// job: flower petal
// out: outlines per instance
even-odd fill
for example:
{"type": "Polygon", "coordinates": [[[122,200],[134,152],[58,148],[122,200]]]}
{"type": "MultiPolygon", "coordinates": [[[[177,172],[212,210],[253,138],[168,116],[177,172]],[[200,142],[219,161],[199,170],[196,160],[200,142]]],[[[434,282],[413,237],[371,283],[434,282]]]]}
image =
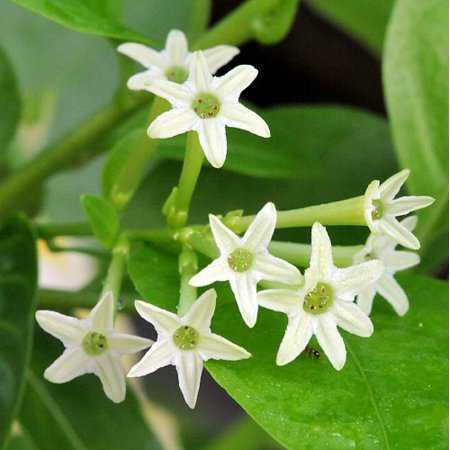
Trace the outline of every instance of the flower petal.
{"type": "Polygon", "coordinates": [[[356,302],[357,304],[365,314],[369,316],[371,314],[374,298],[376,294],[376,290],[374,286],[371,286],[361,290],[357,297],[356,302]]]}
{"type": "Polygon", "coordinates": [[[206,286],[218,281],[224,281],[228,280],[229,276],[229,268],[225,259],[223,258],[218,258],[211,263],[190,279],[189,284],[196,287],[206,286]]]}
{"type": "Polygon", "coordinates": [[[189,78],[187,82],[193,85],[197,93],[208,92],[211,90],[211,85],[213,78],[206,59],[202,51],[196,51],[192,56],[190,63],[190,73],[189,78]]]}
{"type": "Polygon", "coordinates": [[[410,231],[413,231],[417,225],[418,221],[418,220],[417,216],[413,215],[412,215],[405,218],[400,222],[404,227],[410,231]]]}
{"type": "Polygon", "coordinates": [[[270,131],[268,125],[260,116],[243,105],[241,103],[224,103],[221,108],[221,113],[226,125],[228,126],[245,130],[262,137],[266,138],[270,137],[270,131]]]}
{"type": "Polygon", "coordinates": [[[153,65],[163,70],[167,64],[167,63],[163,56],[159,52],[144,45],[136,43],[125,43],[118,46],[117,50],[121,53],[127,56],[136,61],[146,68],[151,68],[153,65]]]}
{"type": "Polygon", "coordinates": [[[100,332],[104,332],[112,329],[113,327],[114,314],[115,310],[114,299],[113,293],[110,291],[103,295],[103,296],[89,314],[88,319],[90,322],[92,330],[100,332]]]}
{"type": "Polygon", "coordinates": [[[215,78],[217,92],[222,99],[237,101],[242,91],[246,89],[254,80],[258,74],[258,70],[254,67],[250,65],[240,65],[230,71],[223,76],[215,78]]]}
{"type": "Polygon", "coordinates": [[[275,206],[272,202],[268,202],[257,214],[244,235],[242,241],[243,245],[250,250],[256,252],[267,249],[268,246],[272,238],[276,226],[277,214],[275,206]]]}
{"type": "Polygon", "coordinates": [[[96,364],[97,366],[95,372],[100,379],[106,396],[114,402],[117,403],[124,401],[126,393],[126,388],[125,377],[123,369],[118,358],[113,357],[110,353],[104,353],[106,354],[96,359],[96,364]]]}
{"type": "Polygon", "coordinates": [[[424,208],[434,203],[434,198],[427,196],[405,196],[394,200],[386,205],[386,213],[396,216],[400,215],[404,215],[408,214],[413,211],[424,208]]]}
{"type": "Polygon", "coordinates": [[[162,79],[158,79],[151,82],[151,84],[147,88],[147,90],[160,97],[164,98],[174,106],[179,107],[185,107],[189,110],[192,98],[192,93],[183,85],[167,80],[162,79]]]}
{"type": "Polygon", "coordinates": [[[248,358],[252,355],[244,349],[221,336],[211,333],[201,335],[201,339],[198,348],[198,350],[203,360],[214,359],[230,360],[234,361],[248,358]]]}
{"type": "Polygon", "coordinates": [[[180,325],[181,327],[181,322],[177,315],[173,313],[153,305],[144,301],[137,300],[135,303],[135,307],[139,315],[144,319],[152,324],[155,328],[158,334],[172,334],[180,325]]]}
{"type": "Polygon", "coordinates": [[[177,109],[173,109],[158,116],[150,125],[147,132],[150,138],[169,138],[186,132],[192,130],[197,119],[194,112],[188,109],[178,108],[177,109]]]}
{"type": "Polygon", "coordinates": [[[79,346],[75,348],[66,349],[61,356],[54,361],[44,372],[44,377],[49,381],[55,383],[64,383],[72,380],[77,377],[92,371],[90,366],[88,357],[79,346]]]}
{"type": "Polygon", "coordinates": [[[130,77],[127,82],[127,87],[132,90],[148,90],[151,85],[157,78],[157,71],[146,71],[144,72],[138,73],[130,77]]]}
{"type": "Polygon", "coordinates": [[[297,285],[301,283],[302,280],[302,276],[300,272],[295,266],[280,258],[275,257],[267,253],[257,254],[254,263],[253,270],[258,272],[258,275],[264,280],[279,282],[287,284],[297,285]]]}
{"type": "Polygon", "coordinates": [[[335,301],[332,308],[338,326],[351,333],[363,337],[370,337],[373,333],[373,325],[370,319],[360,308],[360,307],[353,303],[340,301],[335,301]]]}
{"type": "Polygon", "coordinates": [[[258,291],[257,298],[259,305],[271,310],[285,313],[286,314],[290,314],[298,310],[301,302],[300,294],[296,291],[287,289],[267,289],[269,290],[258,291]]]}
{"type": "Polygon", "coordinates": [[[200,356],[195,352],[181,352],[177,355],[176,366],[178,375],[179,385],[184,398],[188,406],[192,409],[194,408],[197,400],[203,368],[203,362],[200,356]]]}
{"type": "Polygon", "coordinates": [[[114,332],[108,335],[108,344],[111,349],[120,353],[135,353],[145,349],[151,346],[153,342],[152,340],[137,336],[128,334],[114,332]]]}
{"type": "Polygon", "coordinates": [[[185,316],[183,316],[182,321],[184,324],[189,325],[198,330],[209,330],[211,322],[214,312],[216,304],[216,299],[217,295],[214,289],[209,289],[200,296],[191,307],[185,316]]]}
{"type": "Polygon", "coordinates": [[[178,30],[171,30],[168,35],[166,41],[165,45],[165,49],[169,57],[170,61],[173,65],[182,65],[185,61],[188,54],[188,45],[187,40],[185,35],[182,31],[178,30]]]}
{"type": "Polygon", "coordinates": [[[310,315],[302,312],[293,319],[290,319],[285,333],[277,353],[276,360],[276,364],[280,366],[287,364],[296,359],[305,348],[312,336],[313,330],[312,319],[310,315]]]}
{"type": "Polygon", "coordinates": [[[309,269],[312,273],[317,274],[317,278],[327,278],[330,271],[334,266],[333,264],[332,249],[331,242],[325,227],[323,227],[320,223],[316,222],[312,227],[311,236],[311,256],[309,269]]]}
{"type": "Polygon", "coordinates": [[[73,317],[68,316],[52,311],[41,310],[36,312],[35,318],[42,329],[56,338],[62,341],[65,345],[71,343],[80,343],[86,331],[83,327],[81,321],[73,317]]]}
{"type": "Polygon", "coordinates": [[[330,314],[323,314],[317,322],[315,329],[315,334],[318,342],[330,361],[333,367],[337,370],[341,370],[345,364],[346,358],[346,350],[344,342],[340,334],[337,329],[336,324],[333,318],[330,314]]]}
{"type": "Polygon", "coordinates": [[[413,252],[407,251],[394,251],[386,253],[383,257],[383,261],[387,268],[395,272],[405,270],[415,266],[420,263],[420,259],[419,255],[413,252]]]}
{"type": "Polygon", "coordinates": [[[219,45],[205,50],[204,49],[203,53],[206,59],[208,65],[209,71],[213,74],[220,68],[225,65],[241,51],[237,47],[226,45],[219,45]]]}
{"type": "Polygon", "coordinates": [[[221,222],[219,218],[211,214],[209,216],[209,222],[210,226],[215,242],[221,253],[223,253],[227,255],[237,248],[241,246],[240,238],[221,222]]]}
{"type": "Polygon", "coordinates": [[[251,328],[256,324],[258,309],[256,283],[248,273],[237,273],[230,277],[230,284],[238,305],[239,310],[244,321],[251,328]]]}
{"type": "Polygon", "coordinates": [[[200,121],[197,130],[199,138],[200,144],[207,160],[215,168],[221,168],[226,160],[227,150],[227,143],[225,125],[220,119],[205,119],[200,121]]]}
{"type": "Polygon", "coordinates": [[[386,180],[380,185],[379,190],[381,198],[385,203],[386,200],[391,201],[397,194],[408,177],[410,173],[409,169],[405,169],[395,174],[386,180]]]}
{"type": "Polygon", "coordinates": [[[392,306],[398,315],[402,316],[406,314],[409,308],[409,302],[407,296],[405,292],[395,279],[391,276],[387,274],[382,276],[377,284],[377,289],[380,295],[386,299],[392,306]]]}
{"type": "Polygon", "coordinates": [[[418,239],[405,227],[394,218],[392,217],[383,217],[379,222],[379,226],[382,231],[387,234],[395,240],[400,244],[406,247],[417,251],[420,247],[420,243],[418,239]]]}
{"type": "Polygon", "coordinates": [[[140,377],[152,373],[161,368],[173,363],[174,359],[174,350],[172,345],[166,339],[162,339],[153,344],[141,360],[132,367],[127,375],[129,377],[140,377]]]}

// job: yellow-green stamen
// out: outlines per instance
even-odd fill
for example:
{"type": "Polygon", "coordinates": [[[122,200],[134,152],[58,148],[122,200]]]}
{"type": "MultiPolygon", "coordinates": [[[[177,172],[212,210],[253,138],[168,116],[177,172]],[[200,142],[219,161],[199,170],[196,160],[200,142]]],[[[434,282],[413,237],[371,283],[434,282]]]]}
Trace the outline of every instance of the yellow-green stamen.
{"type": "Polygon", "coordinates": [[[210,93],[199,93],[192,103],[192,107],[195,112],[200,118],[205,119],[213,118],[217,116],[220,110],[221,106],[219,99],[214,95],[210,93]]]}
{"type": "Polygon", "coordinates": [[[97,356],[105,352],[108,348],[108,342],[106,336],[100,333],[96,332],[89,332],[84,336],[82,343],[82,347],[86,354],[93,356],[97,356]]]}
{"type": "Polygon", "coordinates": [[[307,293],[304,299],[303,307],[304,311],[315,315],[324,313],[330,308],[333,303],[333,290],[329,285],[325,283],[319,282],[312,290],[307,293]]]}
{"type": "Polygon", "coordinates": [[[177,347],[183,350],[190,350],[194,349],[197,345],[199,341],[199,333],[195,329],[191,327],[186,325],[187,326],[182,326],[177,329],[173,335],[173,341],[177,347]]]}
{"type": "Polygon", "coordinates": [[[228,262],[229,266],[233,271],[241,273],[248,271],[251,267],[253,263],[254,255],[248,250],[244,248],[238,248],[231,253],[228,258],[228,262]]]}
{"type": "Polygon", "coordinates": [[[184,67],[180,66],[174,66],[166,70],[165,74],[168,80],[180,84],[184,83],[187,79],[189,74],[187,70],[184,67]]]}

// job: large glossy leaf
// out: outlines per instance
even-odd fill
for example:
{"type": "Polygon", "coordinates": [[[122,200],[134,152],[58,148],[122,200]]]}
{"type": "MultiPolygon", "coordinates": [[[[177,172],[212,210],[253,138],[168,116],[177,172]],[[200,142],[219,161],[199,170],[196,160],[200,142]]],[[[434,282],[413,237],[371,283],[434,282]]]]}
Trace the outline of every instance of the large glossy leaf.
{"type": "Polygon", "coordinates": [[[437,235],[437,230],[444,225],[444,233],[448,214],[448,10],[448,2],[444,0],[417,1],[413,0],[399,0],[394,10],[388,31],[384,57],[384,83],[387,103],[396,149],[402,166],[410,168],[412,172],[407,184],[412,194],[426,194],[434,196],[437,200],[436,204],[424,213],[418,232],[421,237],[429,239],[437,235]]]}
{"type": "Polygon", "coordinates": [[[37,270],[36,252],[33,234],[25,218],[18,217],[10,220],[0,229],[0,448],[4,448],[7,437],[13,420],[18,412],[22,396],[32,343],[34,317],[37,270]]]}
{"type": "Polygon", "coordinates": [[[309,0],[312,6],[318,9],[323,15],[339,25],[346,31],[361,41],[377,54],[381,54],[383,46],[387,24],[394,4],[394,0],[341,0],[337,1],[321,0],[309,0]]]}

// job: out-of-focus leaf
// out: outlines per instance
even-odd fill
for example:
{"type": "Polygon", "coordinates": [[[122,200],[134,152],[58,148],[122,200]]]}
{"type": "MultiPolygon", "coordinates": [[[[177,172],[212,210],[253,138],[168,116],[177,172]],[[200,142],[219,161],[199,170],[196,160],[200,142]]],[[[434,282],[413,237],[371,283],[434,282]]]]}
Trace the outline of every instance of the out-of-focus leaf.
{"type": "Polygon", "coordinates": [[[27,221],[21,217],[16,217],[4,224],[0,231],[0,448],[5,448],[5,443],[13,421],[18,413],[23,392],[32,344],[37,276],[37,262],[34,236],[27,221]]]}
{"type": "Polygon", "coordinates": [[[106,17],[115,19],[119,21],[121,20],[123,5],[123,0],[85,0],[85,4],[91,9],[101,16],[106,16],[106,17]]]}
{"type": "Polygon", "coordinates": [[[383,75],[388,109],[396,149],[401,165],[412,170],[407,184],[411,193],[417,195],[430,195],[436,198],[436,204],[422,212],[418,230],[418,234],[426,246],[437,236],[436,231],[447,224],[448,212],[448,31],[448,2],[444,0],[417,1],[413,0],[399,0],[394,10],[388,31],[384,55],[384,66],[383,75]]]}
{"type": "Polygon", "coordinates": [[[394,0],[341,0],[337,1],[321,0],[309,0],[309,3],[326,17],[339,25],[346,31],[360,40],[377,54],[381,54],[383,46],[387,24],[394,4],[394,0]]]}

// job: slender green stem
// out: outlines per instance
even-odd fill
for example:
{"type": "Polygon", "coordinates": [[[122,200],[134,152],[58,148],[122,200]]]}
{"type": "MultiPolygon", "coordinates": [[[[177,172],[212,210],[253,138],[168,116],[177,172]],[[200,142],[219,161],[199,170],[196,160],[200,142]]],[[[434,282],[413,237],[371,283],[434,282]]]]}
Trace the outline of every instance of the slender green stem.
{"type": "Polygon", "coordinates": [[[90,224],[86,222],[75,222],[71,223],[54,224],[52,223],[42,224],[36,224],[35,228],[37,234],[39,238],[46,239],[51,239],[55,237],[62,236],[92,236],[92,230],[90,224]]]}
{"type": "Polygon", "coordinates": [[[190,279],[198,272],[198,263],[196,253],[185,246],[179,256],[180,289],[180,298],[178,306],[178,313],[181,317],[188,311],[197,298],[197,289],[189,284],[190,279]]]}

